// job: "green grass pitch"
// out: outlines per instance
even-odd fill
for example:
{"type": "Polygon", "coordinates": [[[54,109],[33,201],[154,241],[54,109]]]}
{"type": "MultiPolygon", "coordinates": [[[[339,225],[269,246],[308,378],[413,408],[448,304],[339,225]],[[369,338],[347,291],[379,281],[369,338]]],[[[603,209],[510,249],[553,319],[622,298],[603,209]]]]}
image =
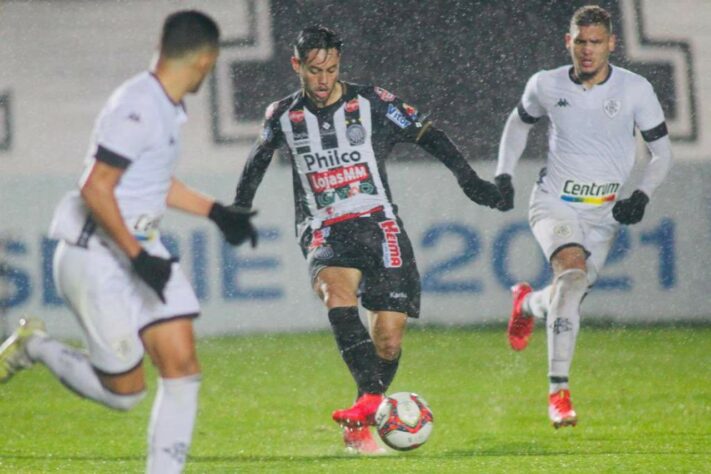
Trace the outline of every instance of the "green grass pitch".
{"type": "MultiPolygon", "coordinates": [[[[407,334],[400,371],[390,391],[417,391],[431,403],[435,418],[434,434],[427,444],[415,451],[370,458],[350,455],[343,451],[339,431],[330,418],[331,410],[351,403],[355,390],[329,333],[265,335],[202,339],[198,347],[204,373],[198,420],[187,473],[280,472],[417,472],[428,473],[453,472],[546,472],[711,472],[711,327],[655,328],[598,328],[582,327],[572,375],[571,391],[580,420],[577,427],[554,430],[547,420],[546,393],[545,333],[538,327],[529,349],[517,354],[509,349],[502,328],[442,329],[413,329],[407,334]]],[[[145,433],[152,398],[147,398],[131,413],[116,413],[79,398],[63,388],[39,365],[0,386],[0,473],[64,472],[69,473],[139,473],[144,469],[145,433]]],[[[150,379],[151,397],[156,384],[150,379]]]]}

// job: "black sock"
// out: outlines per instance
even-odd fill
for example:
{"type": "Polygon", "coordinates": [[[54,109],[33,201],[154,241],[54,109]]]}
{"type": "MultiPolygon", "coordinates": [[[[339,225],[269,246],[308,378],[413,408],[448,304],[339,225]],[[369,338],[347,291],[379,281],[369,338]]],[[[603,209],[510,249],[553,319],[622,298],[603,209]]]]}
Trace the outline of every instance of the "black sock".
{"type": "Polygon", "coordinates": [[[360,320],[357,307],[338,307],[329,310],[328,315],[337,344],[343,359],[350,371],[357,385],[359,393],[382,393],[384,389],[380,379],[378,359],[373,342],[367,330],[360,320]]]}
{"type": "Polygon", "coordinates": [[[378,357],[378,366],[380,374],[383,391],[387,391],[393,380],[397,372],[402,351],[401,351],[395,359],[389,360],[378,357]]]}

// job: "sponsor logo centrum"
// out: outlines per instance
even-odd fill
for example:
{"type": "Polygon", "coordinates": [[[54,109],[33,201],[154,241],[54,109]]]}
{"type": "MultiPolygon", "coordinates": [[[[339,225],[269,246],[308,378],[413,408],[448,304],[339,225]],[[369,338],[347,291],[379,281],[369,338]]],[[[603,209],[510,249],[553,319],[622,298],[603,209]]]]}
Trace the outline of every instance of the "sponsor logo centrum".
{"type": "Polygon", "coordinates": [[[565,181],[561,195],[561,199],[567,202],[582,203],[596,205],[601,205],[605,203],[614,201],[616,198],[616,194],[620,187],[620,183],[605,183],[601,184],[595,183],[578,183],[572,180],[565,181]]]}

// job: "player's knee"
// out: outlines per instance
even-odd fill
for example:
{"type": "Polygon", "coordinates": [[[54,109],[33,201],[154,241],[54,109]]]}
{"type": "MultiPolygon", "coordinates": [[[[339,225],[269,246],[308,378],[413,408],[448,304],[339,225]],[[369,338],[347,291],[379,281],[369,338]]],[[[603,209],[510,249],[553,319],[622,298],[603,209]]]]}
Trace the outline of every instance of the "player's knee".
{"type": "Polygon", "coordinates": [[[587,271],[577,268],[573,268],[562,271],[556,278],[556,290],[562,294],[567,294],[579,296],[581,300],[589,285],[587,271]]]}
{"type": "Polygon", "coordinates": [[[402,339],[400,335],[392,334],[385,335],[380,335],[373,338],[373,340],[376,350],[377,355],[381,358],[387,360],[393,360],[397,359],[400,353],[402,339]]]}
{"type": "Polygon", "coordinates": [[[190,355],[186,354],[187,355],[175,357],[168,362],[163,364],[158,368],[161,376],[171,378],[191,376],[200,374],[200,368],[199,363],[194,354],[190,355]]]}
{"type": "Polygon", "coordinates": [[[331,283],[322,287],[322,296],[324,302],[328,308],[355,306],[357,303],[357,298],[354,292],[347,285],[343,285],[336,283],[331,283]]]}
{"type": "Polygon", "coordinates": [[[105,391],[104,402],[107,406],[120,411],[129,411],[139,403],[146,396],[147,392],[145,389],[139,392],[128,394],[122,394],[111,392],[107,390],[105,391]]]}

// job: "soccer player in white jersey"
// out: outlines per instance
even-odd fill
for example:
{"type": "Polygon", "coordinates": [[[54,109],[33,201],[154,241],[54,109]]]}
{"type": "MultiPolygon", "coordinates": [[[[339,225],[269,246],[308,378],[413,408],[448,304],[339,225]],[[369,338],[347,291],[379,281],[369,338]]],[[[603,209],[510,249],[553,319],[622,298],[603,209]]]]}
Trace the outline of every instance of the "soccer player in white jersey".
{"type": "Polygon", "coordinates": [[[515,166],[524,149],[530,128],[542,115],[550,118],[549,147],[546,165],[531,195],[528,219],[534,235],[553,268],[554,276],[551,284],[536,292],[525,282],[513,286],[513,308],[508,327],[509,342],[514,350],[523,350],[527,345],[534,326],[534,317],[546,319],[549,371],[549,416],[555,428],[577,424],[577,416],[571,403],[568,379],[580,322],[580,304],[585,294],[597,279],[620,225],[639,223],[652,194],[665,177],[671,164],[672,154],[662,109],[650,83],[641,76],[610,64],[609,56],[616,46],[609,13],[598,6],[584,6],[574,13],[564,41],[574,64],[536,73],[529,79],[520,103],[508,118],[501,140],[495,180],[504,198],[498,209],[505,211],[513,208],[514,189],[511,181],[515,166]],[[636,128],[646,142],[652,157],[638,186],[626,199],[619,194],[635,163],[636,128]]]}
{"type": "Polygon", "coordinates": [[[140,73],[120,86],[111,96],[96,121],[85,169],[79,183],[79,191],[70,192],[57,206],[49,234],[60,240],[54,258],[54,276],[56,285],[83,328],[88,344],[88,355],[48,337],[40,320],[23,320],[13,335],[0,347],[0,381],[6,382],[15,372],[39,360],[60,380],[77,394],[118,410],[130,410],[146,393],[143,364],[144,351],[148,353],[160,376],[148,431],[147,473],[171,473],[183,471],[195,421],[201,376],[195,349],[192,319],[199,315],[198,301],[179,265],[160,242],[159,223],[167,207],[214,220],[231,244],[238,245],[250,237],[255,245],[256,233],[250,222],[251,215],[227,208],[186,186],[173,176],[179,154],[179,128],[186,119],[183,97],[197,91],[218,57],[219,31],[217,24],[205,14],[192,10],[177,12],[167,17],[163,25],[159,56],[153,71],[140,73]]]}

